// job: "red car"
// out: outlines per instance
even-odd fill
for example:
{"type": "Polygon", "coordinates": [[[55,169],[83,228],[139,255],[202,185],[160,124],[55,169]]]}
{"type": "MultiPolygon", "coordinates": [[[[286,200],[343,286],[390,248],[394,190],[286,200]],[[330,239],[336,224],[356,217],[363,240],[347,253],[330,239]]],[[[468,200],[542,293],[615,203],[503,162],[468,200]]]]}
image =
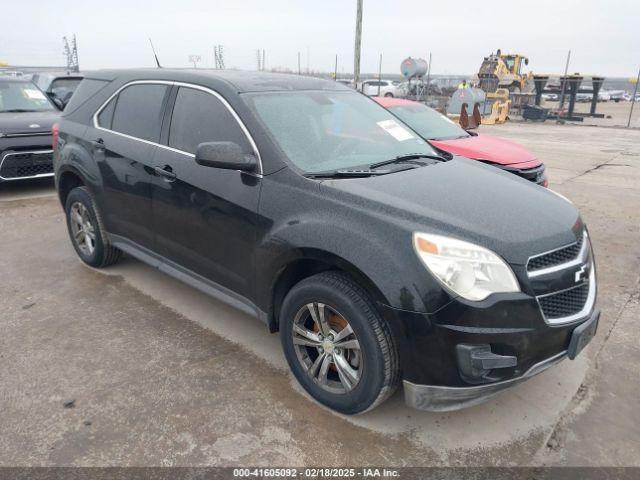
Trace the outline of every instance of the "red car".
{"type": "Polygon", "coordinates": [[[517,144],[501,138],[483,134],[469,133],[443,115],[421,103],[403,99],[384,97],[374,97],[375,101],[389,110],[435,147],[449,153],[484,162],[513,173],[521,177],[546,187],[548,183],[544,164],[532,153],[517,144]]]}

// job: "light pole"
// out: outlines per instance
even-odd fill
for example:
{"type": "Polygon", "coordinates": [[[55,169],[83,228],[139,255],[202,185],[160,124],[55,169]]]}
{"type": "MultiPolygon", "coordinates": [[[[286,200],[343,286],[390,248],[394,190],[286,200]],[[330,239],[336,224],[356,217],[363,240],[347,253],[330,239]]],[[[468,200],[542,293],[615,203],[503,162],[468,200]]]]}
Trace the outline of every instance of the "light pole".
{"type": "Polygon", "coordinates": [[[360,78],[360,60],[361,44],[362,22],[362,14],[363,0],[357,0],[356,28],[355,36],[354,57],[354,83],[357,90],[360,78]]]}

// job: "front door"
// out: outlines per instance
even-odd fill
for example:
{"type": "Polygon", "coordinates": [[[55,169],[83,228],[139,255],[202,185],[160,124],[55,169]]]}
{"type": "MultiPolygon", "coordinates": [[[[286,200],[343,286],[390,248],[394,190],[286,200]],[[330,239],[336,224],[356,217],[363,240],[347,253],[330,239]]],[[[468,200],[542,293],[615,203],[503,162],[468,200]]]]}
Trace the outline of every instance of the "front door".
{"type": "Polygon", "coordinates": [[[152,205],[156,238],[156,251],[171,262],[203,277],[244,297],[252,297],[254,255],[258,201],[261,184],[259,176],[238,171],[206,167],[196,164],[195,153],[199,143],[215,141],[231,141],[237,143],[248,153],[254,153],[251,144],[237,121],[223,102],[209,90],[192,87],[179,86],[171,115],[165,120],[170,122],[163,141],[166,147],[158,147],[154,157],[154,168],[168,173],[159,172],[154,178],[152,205]]]}

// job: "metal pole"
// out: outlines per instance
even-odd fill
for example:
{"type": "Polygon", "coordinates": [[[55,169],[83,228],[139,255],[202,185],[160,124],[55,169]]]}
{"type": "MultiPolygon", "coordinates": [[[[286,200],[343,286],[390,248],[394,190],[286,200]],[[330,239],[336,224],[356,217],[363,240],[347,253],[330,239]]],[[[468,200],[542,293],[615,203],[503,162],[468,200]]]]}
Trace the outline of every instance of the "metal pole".
{"type": "Polygon", "coordinates": [[[632,116],[636,99],[636,97],[638,90],[638,84],[640,81],[640,68],[636,80],[636,82],[630,110],[628,122],[627,127],[628,128],[630,127],[632,116]]]}
{"type": "Polygon", "coordinates": [[[298,73],[300,76],[301,72],[301,55],[299,51],[298,53],[298,73]]]}
{"type": "Polygon", "coordinates": [[[566,86],[568,82],[568,78],[567,78],[569,62],[570,62],[571,50],[569,50],[568,53],[567,58],[564,75],[564,80],[563,82],[561,78],[562,86],[561,95],[560,99],[558,115],[557,119],[558,121],[560,120],[560,116],[561,110],[564,106],[564,102],[566,86]]]}
{"type": "Polygon", "coordinates": [[[362,16],[363,0],[357,0],[356,27],[355,35],[354,56],[354,83],[357,90],[360,79],[360,62],[361,44],[362,22],[362,16]]]}
{"type": "Polygon", "coordinates": [[[338,56],[336,53],[335,58],[334,76],[334,80],[337,81],[337,77],[338,63],[338,56]]]}
{"type": "Polygon", "coordinates": [[[262,70],[264,71],[266,69],[265,64],[265,51],[263,48],[262,53],[262,70]]]}
{"type": "Polygon", "coordinates": [[[429,60],[427,72],[427,83],[425,95],[425,101],[428,102],[429,93],[430,85],[430,77],[432,58],[432,54],[430,51],[429,56],[429,60]]]}
{"type": "Polygon", "coordinates": [[[379,61],[378,80],[378,89],[377,94],[378,98],[380,96],[381,82],[381,75],[382,57],[382,52],[380,55],[379,61]]]}

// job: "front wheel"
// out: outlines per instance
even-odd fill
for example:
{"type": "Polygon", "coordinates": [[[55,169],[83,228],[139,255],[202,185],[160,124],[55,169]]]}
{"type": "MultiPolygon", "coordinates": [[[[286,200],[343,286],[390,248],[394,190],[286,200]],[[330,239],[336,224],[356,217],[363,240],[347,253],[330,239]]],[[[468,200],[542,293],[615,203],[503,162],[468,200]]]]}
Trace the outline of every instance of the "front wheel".
{"type": "Polygon", "coordinates": [[[350,414],[360,413],[373,408],[381,403],[395,391],[399,378],[397,351],[388,326],[376,310],[372,301],[364,290],[348,276],[338,272],[324,272],[303,280],[292,288],[284,300],[280,317],[280,334],[285,356],[296,378],[309,394],[321,403],[341,413],[350,414]]]}
{"type": "Polygon", "coordinates": [[[394,97],[393,93],[389,92],[388,92],[383,96],[389,98],[391,97],[392,98],[394,97]]]}

